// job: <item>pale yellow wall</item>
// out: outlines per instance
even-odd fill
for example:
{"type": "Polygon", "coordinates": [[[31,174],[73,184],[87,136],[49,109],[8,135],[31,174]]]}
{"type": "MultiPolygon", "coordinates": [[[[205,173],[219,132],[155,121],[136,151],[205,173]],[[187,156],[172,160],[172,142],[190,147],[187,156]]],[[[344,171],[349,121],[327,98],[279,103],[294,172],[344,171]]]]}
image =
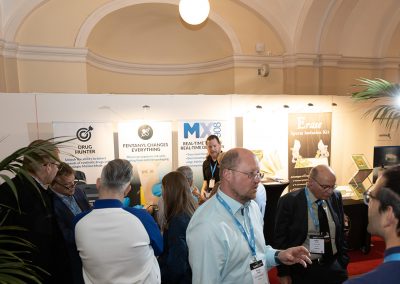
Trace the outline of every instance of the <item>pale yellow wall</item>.
{"type": "Polygon", "coordinates": [[[3,71],[4,71],[2,78],[3,78],[3,82],[2,91],[7,92],[18,92],[20,91],[19,84],[19,76],[18,71],[17,60],[13,58],[3,58],[3,63],[2,65],[4,69],[3,71]]]}
{"type": "Polygon", "coordinates": [[[5,71],[4,60],[3,56],[0,56],[0,92],[6,92],[6,88],[5,75],[5,71]]]}
{"type": "Polygon", "coordinates": [[[195,75],[163,76],[155,76],[133,75],[110,72],[98,69],[88,65],[88,93],[139,93],[162,94],[230,94],[234,92],[233,71],[232,69],[224,71],[212,73],[195,75]]]}
{"type": "Polygon", "coordinates": [[[241,94],[241,93],[262,94],[283,94],[283,73],[281,69],[270,69],[270,74],[266,77],[259,76],[257,72],[257,68],[235,68],[235,86],[234,93],[241,94]]]}
{"type": "Polygon", "coordinates": [[[92,30],[88,39],[87,47],[93,52],[104,57],[125,62],[152,64],[181,64],[212,61],[232,56],[233,52],[232,45],[226,34],[216,23],[209,20],[200,28],[182,24],[177,11],[177,6],[166,4],[142,4],[128,7],[116,11],[103,18],[92,30]]]}
{"type": "Polygon", "coordinates": [[[272,54],[282,54],[285,52],[282,41],[277,34],[271,27],[269,23],[259,17],[255,13],[248,10],[247,7],[237,4],[236,1],[219,0],[211,1],[211,9],[215,10],[218,14],[222,16],[234,30],[238,37],[242,48],[243,54],[256,54],[255,48],[255,44],[259,42],[265,43],[266,51],[271,51],[272,54]]]}
{"type": "Polygon", "coordinates": [[[80,93],[87,93],[86,78],[86,66],[82,63],[58,62],[45,62],[24,60],[20,60],[18,64],[19,72],[20,92],[51,92],[80,93]]]}
{"type": "Polygon", "coordinates": [[[300,66],[298,67],[289,67],[284,69],[284,89],[285,93],[289,94],[304,95],[320,95],[319,90],[320,86],[319,81],[319,68],[310,66],[300,66]]]}
{"type": "Polygon", "coordinates": [[[59,0],[55,1],[46,1],[30,14],[26,18],[19,29],[15,40],[21,44],[32,45],[56,46],[69,47],[73,46],[80,27],[85,20],[96,8],[109,1],[107,0],[92,0],[88,1],[76,0],[59,0]]]}

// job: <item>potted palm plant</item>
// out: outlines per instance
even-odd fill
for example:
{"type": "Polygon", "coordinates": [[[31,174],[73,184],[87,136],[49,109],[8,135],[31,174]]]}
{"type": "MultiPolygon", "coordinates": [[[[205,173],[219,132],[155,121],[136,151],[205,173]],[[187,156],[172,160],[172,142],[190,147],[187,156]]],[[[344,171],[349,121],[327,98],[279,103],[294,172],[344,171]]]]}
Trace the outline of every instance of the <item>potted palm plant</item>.
{"type": "Polygon", "coordinates": [[[400,107],[396,104],[396,100],[400,100],[400,84],[396,83],[392,83],[382,79],[370,79],[362,78],[358,80],[362,83],[354,85],[354,86],[362,89],[352,93],[352,98],[357,101],[365,101],[369,100],[375,102],[380,102],[380,104],[376,104],[370,108],[365,112],[365,116],[372,115],[372,121],[377,121],[385,125],[386,128],[390,130],[394,125],[397,129],[400,125],[400,107]]]}
{"type": "MultiPolygon", "coordinates": [[[[33,244],[19,237],[15,236],[15,232],[20,231],[25,231],[26,229],[15,226],[5,226],[3,225],[9,211],[6,211],[6,213],[0,221],[0,283],[11,283],[15,284],[24,283],[28,280],[35,283],[41,283],[40,277],[38,272],[47,273],[42,269],[26,261],[21,255],[28,253],[34,248],[33,244]]],[[[33,178],[30,175],[22,166],[23,159],[34,159],[34,153],[38,153],[42,152],[51,155],[54,147],[74,139],[69,139],[61,141],[55,141],[54,139],[44,140],[45,143],[40,143],[36,145],[21,148],[15,151],[11,154],[0,161],[0,177],[8,184],[18,202],[18,196],[16,187],[9,175],[18,176],[23,176],[35,185],[33,178]],[[53,145],[50,150],[48,141],[53,145]]],[[[9,208],[6,210],[20,210],[19,206],[17,209],[9,208]]],[[[57,157],[52,156],[57,160],[57,157]]],[[[3,138],[0,142],[4,140],[3,138]]]]}

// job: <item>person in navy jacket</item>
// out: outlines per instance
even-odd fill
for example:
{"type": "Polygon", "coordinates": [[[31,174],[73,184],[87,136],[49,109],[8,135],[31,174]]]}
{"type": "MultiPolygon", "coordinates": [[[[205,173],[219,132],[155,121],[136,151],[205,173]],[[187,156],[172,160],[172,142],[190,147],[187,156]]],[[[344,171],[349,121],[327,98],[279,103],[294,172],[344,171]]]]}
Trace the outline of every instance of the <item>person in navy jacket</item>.
{"type": "Polygon", "coordinates": [[[90,205],[86,196],[82,189],[75,187],[75,172],[67,163],[61,163],[56,176],[50,185],[53,192],[53,203],[56,220],[65,241],[71,263],[72,275],[74,284],[83,283],[82,270],[82,265],[74,241],[73,220],[76,215],[90,209],[90,205]]]}
{"type": "Polygon", "coordinates": [[[364,197],[364,201],[368,206],[368,215],[369,219],[368,230],[372,235],[376,235],[381,237],[385,240],[386,248],[384,255],[384,262],[375,269],[361,276],[352,278],[345,282],[347,284],[391,284],[400,283],[400,166],[395,166],[384,171],[381,177],[379,177],[373,190],[365,192],[364,197]]]}

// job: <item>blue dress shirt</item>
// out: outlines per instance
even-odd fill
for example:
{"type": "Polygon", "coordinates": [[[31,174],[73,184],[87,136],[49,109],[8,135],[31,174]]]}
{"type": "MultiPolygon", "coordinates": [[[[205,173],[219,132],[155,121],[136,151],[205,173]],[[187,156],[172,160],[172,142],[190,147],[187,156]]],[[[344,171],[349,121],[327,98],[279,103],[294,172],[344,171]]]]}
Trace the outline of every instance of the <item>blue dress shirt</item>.
{"type": "MultiPolygon", "coordinates": [[[[197,209],[190,222],[186,233],[186,237],[189,250],[189,260],[192,270],[192,283],[253,283],[250,268],[250,263],[254,262],[248,243],[235,223],[232,217],[215,196],[214,196],[197,209]]],[[[250,219],[254,230],[257,260],[262,260],[267,269],[277,265],[274,259],[274,254],[276,250],[269,246],[265,245],[263,230],[263,220],[258,206],[253,200],[243,205],[228,196],[219,190],[218,193],[231,209],[234,215],[248,232],[249,224],[250,219]],[[250,215],[246,217],[245,211],[250,215]],[[248,207],[248,210],[242,210],[248,207]]]]}

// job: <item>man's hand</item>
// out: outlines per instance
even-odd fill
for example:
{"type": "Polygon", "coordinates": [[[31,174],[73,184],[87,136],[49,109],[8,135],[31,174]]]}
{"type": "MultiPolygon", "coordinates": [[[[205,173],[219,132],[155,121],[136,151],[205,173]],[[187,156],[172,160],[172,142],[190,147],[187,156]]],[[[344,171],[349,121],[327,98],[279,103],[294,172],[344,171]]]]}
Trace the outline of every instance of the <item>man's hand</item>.
{"type": "Polygon", "coordinates": [[[291,276],[281,276],[283,277],[278,277],[279,281],[280,284],[291,284],[292,282],[291,276]]]}
{"type": "Polygon", "coordinates": [[[278,257],[281,262],[286,265],[292,265],[298,263],[305,267],[307,267],[307,263],[311,264],[312,262],[310,258],[310,254],[308,250],[303,246],[299,246],[295,247],[292,247],[282,251],[278,254],[278,257]]]}

